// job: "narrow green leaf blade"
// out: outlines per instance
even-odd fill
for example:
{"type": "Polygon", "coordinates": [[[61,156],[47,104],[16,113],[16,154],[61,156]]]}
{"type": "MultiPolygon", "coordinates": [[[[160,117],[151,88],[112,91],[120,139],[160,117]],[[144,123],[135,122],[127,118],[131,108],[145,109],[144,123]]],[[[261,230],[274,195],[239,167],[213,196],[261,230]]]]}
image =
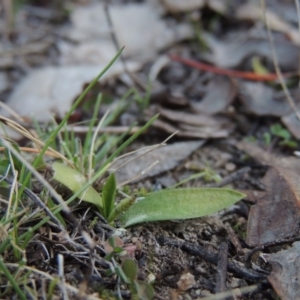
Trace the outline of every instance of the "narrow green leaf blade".
{"type": "Polygon", "coordinates": [[[105,218],[108,218],[112,211],[113,211],[115,199],[116,191],[116,181],[114,173],[112,173],[108,178],[108,179],[104,185],[103,188],[102,192],[103,208],[103,213],[105,218]]]}
{"type": "Polygon", "coordinates": [[[144,199],[139,201],[134,204],[120,217],[121,226],[126,227],[143,222],[178,219],[187,219],[200,217],[214,213],[235,203],[245,197],[245,195],[239,192],[230,189],[212,188],[193,188],[189,189],[184,189],[164,190],[148,194],[144,199]]]}
{"type": "MultiPolygon", "coordinates": [[[[78,192],[87,182],[86,177],[76,170],[65,165],[65,164],[58,162],[52,163],[52,168],[54,171],[53,179],[57,181],[62,184],[68,188],[74,193],[78,192]]],[[[97,206],[101,211],[103,206],[102,203],[102,199],[98,192],[90,185],[85,191],[78,196],[80,198],[84,201],[91,203],[97,206]]]]}

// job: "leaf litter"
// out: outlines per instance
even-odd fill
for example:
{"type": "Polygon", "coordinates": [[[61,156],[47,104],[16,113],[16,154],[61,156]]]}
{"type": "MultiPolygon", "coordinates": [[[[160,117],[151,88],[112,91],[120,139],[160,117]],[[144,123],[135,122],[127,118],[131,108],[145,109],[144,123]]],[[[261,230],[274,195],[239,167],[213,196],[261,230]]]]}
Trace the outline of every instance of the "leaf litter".
{"type": "MultiPolygon", "coordinates": [[[[213,72],[191,68],[170,60],[165,60],[155,71],[148,108],[141,113],[141,107],[134,103],[129,105],[125,114],[112,126],[129,126],[131,121],[143,122],[158,111],[162,115],[141,140],[147,144],[160,141],[179,129],[176,142],[131,162],[118,182],[128,181],[159,159],[162,163],[150,168],[148,173],[132,182],[130,188],[137,190],[142,187],[152,190],[160,189],[160,179],[172,177],[174,184],[191,176],[186,186],[219,185],[223,182],[241,191],[250,190],[256,197],[256,203],[250,208],[249,202],[243,201],[220,213],[200,219],[176,222],[169,221],[137,225],[123,233],[113,252],[126,250],[138,263],[138,273],[130,279],[154,283],[156,295],[164,299],[171,299],[214,297],[216,292],[222,292],[217,274],[223,281],[223,289],[232,294],[238,290],[241,299],[274,299],[274,292],[284,299],[297,298],[296,268],[291,268],[290,261],[297,267],[298,243],[290,244],[298,238],[299,159],[291,156],[292,151],[299,150],[299,142],[294,150],[280,145],[278,139],[271,134],[270,126],[281,120],[298,141],[300,124],[277,83],[256,82],[234,77],[217,75],[213,72]],[[224,243],[228,243],[228,260],[222,272],[218,253],[224,243]],[[252,145],[236,143],[245,137],[255,139],[269,149],[264,151],[252,145]],[[266,174],[257,163],[249,162],[241,150],[264,165],[270,166],[266,174]],[[246,174],[237,173],[245,164],[251,170],[246,174]],[[251,255],[247,265],[247,255],[261,250],[260,256],[251,255]],[[280,158],[270,153],[274,149],[282,153],[280,158]],[[192,177],[205,170],[206,177],[192,177]],[[265,190],[256,193],[255,189],[263,184],[265,190]],[[204,146],[203,139],[210,139],[204,146]],[[232,146],[237,144],[239,152],[232,146]],[[288,249],[282,250],[281,243],[288,249]]],[[[13,73],[8,68],[19,68],[18,57],[27,62],[28,76],[10,96],[14,101],[8,99],[7,92],[13,85],[5,85],[1,94],[8,104],[21,115],[43,121],[50,120],[53,114],[62,118],[85,84],[89,83],[116,50],[109,31],[115,31],[120,45],[127,44],[124,55],[128,72],[136,74],[141,82],[146,83],[148,71],[160,53],[176,55],[188,59],[199,60],[224,70],[250,72],[259,76],[252,60],[255,55],[268,74],[275,74],[269,43],[257,3],[248,1],[236,3],[234,10],[218,1],[189,1],[183,2],[161,1],[163,5],[148,2],[123,4],[109,5],[113,28],[107,24],[102,4],[90,4],[75,7],[70,16],[71,24],[56,27],[59,38],[42,42],[36,47],[24,47],[22,52],[8,47],[1,73],[10,79],[13,73]],[[186,15],[203,26],[201,37],[208,50],[203,52],[192,42],[179,42],[196,36],[186,15]],[[130,38],[139,38],[139,43],[136,47],[130,38]],[[57,47],[52,58],[50,54],[53,44],[57,47]],[[49,106],[44,106],[42,99],[48,99],[49,106]],[[137,27],[148,33],[142,36],[137,27]],[[133,18],[133,10],[140,18],[133,18]],[[242,12],[249,9],[249,15],[242,12]],[[179,29],[175,35],[173,29],[179,29]]],[[[80,292],[92,299],[92,294],[102,288],[113,291],[116,283],[115,278],[106,276],[107,262],[99,255],[96,259],[92,275],[82,267],[89,265],[89,258],[77,231],[71,231],[78,244],[63,239],[50,225],[42,229],[25,250],[31,265],[45,273],[50,266],[54,274],[59,273],[55,258],[62,254],[65,259],[64,269],[67,289],[75,295],[79,290],[69,288],[71,282],[76,286],[87,282],[80,292]],[[51,260],[45,265],[45,257],[51,260]]],[[[292,3],[274,1],[267,4],[267,13],[274,36],[279,66],[283,72],[296,72],[299,55],[296,11],[292,3]]],[[[80,220],[92,239],[97,253],[102,253],[115,229],[100,221],[94,222],[95,212],[84,205],[74,208],[74,213],[80,220]]],[[[100,90],[109,87],[110,93],[118,102],[121,91],[134,83],[121,63],[99,84],[100,90]]],[[[129,290],[121,286],[117,297],[130,298],[129,290]]],[[[290,81],[292,96],[299,101],[296,85],[290,81]]],[[[136,282],[141,297],[148,299],[141,291],[145,286],[136,282]]],[[[18,71],[13,79],[17,81],[24,76],[18,71]]],[[[6,207],[1,201],[0,214],[4,214],[6,207]]],[[[34,36],[26,40],[34,46],[34,36]]],[[[106,103],[102,109],[111,108],[106,103]]],[[[33,280],[39,283],[39,279],[33,276],[33,280]]]]}

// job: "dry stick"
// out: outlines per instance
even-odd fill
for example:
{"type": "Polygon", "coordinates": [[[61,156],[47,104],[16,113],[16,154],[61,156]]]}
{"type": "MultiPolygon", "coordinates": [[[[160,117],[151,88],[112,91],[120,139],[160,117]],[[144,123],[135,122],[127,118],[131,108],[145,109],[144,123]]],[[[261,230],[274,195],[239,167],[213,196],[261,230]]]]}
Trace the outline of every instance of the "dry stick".
{"type": "MultiPolygon", "coordinates": [[[[215,265],[217,265],[218,259],[218,254],[211,252],[207,251],[204,247],[190,243],[173,239],[162,237],[160,237],[156,240],[162,245],[166,245],[179,247],[181,249],[193,255],[198,256],[215,265]]],[[[228,262],[228,270],[233,273],[237,276],[253,282],[261,281],[267,278],[268,273],[264,274],[256,272],[251,269],[244,268],[235,262],[228,262]]]]}
{"type": "Polygon", "coordinates": [[[222,241],[219,247],[218,260],[217,268],[216,283],[215,293],[220,293],[226,291],[226,281],[227,273],[228,253],[228,244],[226,241],[222,241]]]}
{"type": "MultiPolygon", "coordinates": [[[[40,149],[27,147],[20,147],[18,148],[21,152],[34,153],[39,154],[41,152],[40,149]]],[[[62,156],[57,156],[56,154],[51,151],[46,150],[45,152],[45,156],[46,155],[56,158],[60,158],[62,156]]],[[[0,147],[0,152],[1,152],[5,151],[5,147],[0,147]]]]}
{"type": "Polygon", "coordinates": [[[250,265],[251,259],[254,254],[259,251],[260,251],[270,248],[268,247],[272,247],[286,244],[290,244],[296,241],[299,241],[300,239],[299,235],[295,237],[288,238],[284,239],[281,239],[271,242],[266,243],[255,247],[250,251],[245,254],[244,259],[246,265],[250,265]]]}
{"type": "Polygon", "coordinates": [[[236,299],[240,299],[240,295],[242,294],[251,293],[258,289],[259,287],[256,285],[250,285],[252,286],[247,286],[240,288],[233,289],[229,291],[224,292],[213,295],[208,296],[203,298],[201,296],[201,300],[221,300],[228,299],[225,297],[232,296],[236,299]]]}
{"type": "Polygon", "coordinates": [[[221,182],[217,183],[210,184],[205,186],[206,187],[220,187],[224,186],[241,178],[244,174],[249,172],[251,169],[251,168],[247,166],[235,172],[224,178],[221,182]]]}
{"type": "Polygon", "coordinates": [[[266,16],[266,7],[265,0],[261,0],[261,4],[263,12],[263,21],[265,22],[267,30],[269,40],[272,54],[273,62],[275,70],[288,102],[295,113],[299,121],[300,121],[300,114],[297,109],[296,105],[293,99],[290,94],[283,76],[280,69],[275,49],[274,44],[273,36],[272,36],[268,21],[268,19],[266,16]]]}
{"type": "Polygon", "coordinates": [[[229,223],[225,223],[224,226],[227,232],[228,236],[229,239],[231,243],[235,248],[237,253],[240,254],[244,254],[244,251],[236,234],[229,223]]]}

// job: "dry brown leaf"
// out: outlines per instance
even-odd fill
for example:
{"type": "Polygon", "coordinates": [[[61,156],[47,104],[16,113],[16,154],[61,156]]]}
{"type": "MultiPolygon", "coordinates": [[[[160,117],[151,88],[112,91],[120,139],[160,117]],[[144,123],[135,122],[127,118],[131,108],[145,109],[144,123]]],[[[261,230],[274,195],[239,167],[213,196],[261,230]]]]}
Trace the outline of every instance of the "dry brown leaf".
{"type": "Polygon", "coordinates": [[[275,253],[271,254],[264,254],[264,258],[272,265],[272,273],[268,277],[269,282],[270,282],[278,295],[280,299],[285,300],[298,299],[300,294],[300,283],[299,279],[300,261],[300,242],[295,242],[291,248],[275,253]]]}
{"type": "Polygon", "coordinates": [[[300,159],[293,157],[281,157],[273,155],[263,150],[254,144],[242,142],[237,145],[239,149],[244,151],[251,156],[263,164],[271,166],[264,178],[263,182],[266,186],[266,192],[264,196],[259,199],[256,205],[251,208],[248,223],[247,242],[251,245],[256,245],[274,241],[288,237],[298,232],[300,228],[299,220],[300,216],[300,167],[300,159]]]}
{"type": "Polygon", "coordinates": [[[261,182],[266,186],[266,192],[263,197],[258,198],[257,203],[253,206],[251,208],[248,220],[247,237],[246,241],[250,246],[255,246],[283,239],[295,234],[299,231],[300,227],[298,221],[300,217],[300,196],[295,190],[289,181],[290,176],[294,176],[296,174],[289,174],[288,171],[283,172],[278,170],[277,168],[270,168],[261,182]]]}

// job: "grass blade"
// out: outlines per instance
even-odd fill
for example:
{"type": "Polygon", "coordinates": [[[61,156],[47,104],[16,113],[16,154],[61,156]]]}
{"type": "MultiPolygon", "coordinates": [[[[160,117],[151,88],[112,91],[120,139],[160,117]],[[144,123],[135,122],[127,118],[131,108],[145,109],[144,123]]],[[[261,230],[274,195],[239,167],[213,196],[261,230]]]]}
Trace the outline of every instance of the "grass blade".
{"type": "Polygon", "coordinates": [[[7,268],[3,261],[1,257],[0,258],[0,270],[5,276],[11,284],[14,289],[18,295],[19,299],[24,300],[28,299],[27,298],[26,296],[20,288],[18,284],[15,280],[12,275],[7,268]]]}
{"type": "Polygon", "coordinates": [[[103,213],[105,218],[108,218],[112,211],[114,207],[115,198],[116,192],[116,181],[114,173],[112,173],[108,178],[108,179],[104,185],[103,188],[102,192],[103,208],[103,213]]]}

